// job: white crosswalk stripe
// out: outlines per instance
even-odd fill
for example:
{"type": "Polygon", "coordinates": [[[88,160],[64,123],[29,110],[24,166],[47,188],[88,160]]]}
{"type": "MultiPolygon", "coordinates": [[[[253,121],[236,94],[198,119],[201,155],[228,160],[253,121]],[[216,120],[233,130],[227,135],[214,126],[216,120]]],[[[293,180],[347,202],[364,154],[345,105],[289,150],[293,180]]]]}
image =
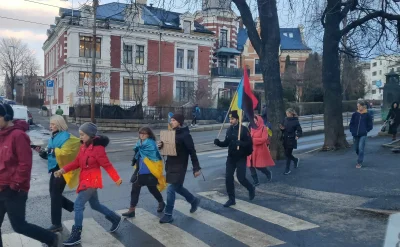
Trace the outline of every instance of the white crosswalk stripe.
{"type": "Polygon", "coordinates": [[[219,215],[199,207],[197,211],[193,214],[189,213],[190,208],[189,204],[181,200],[177,200],[175,204],[175,209],[186,215],[195,219],[218,230],[243,243],[251,247],[269,246],[273,246],[286,243],[282,241],[243,224],[219,215]]]}
{"type": "MultiPolygon", "coordinates": [[[[160,225],[159,218],[150,213],[143,209],[137,207],[136,212],[136,217],[127,220],[136,226],[150,235],[165,246],[168,247],[183,246],[209,247],[204,242],[196,238],[190,234],[171,224],[160,225]]],[[[117,213],[122,214],[122,211],[118,211],[117,213]]]]}
{"type": "MultiPolygon", "coordinates": [[[[298,231],[311,229],[319,227],[319,226],[311,223],[276,211],[247,202],[242,200],[236,199],[237,203],[236,205],[232,206],[232,208],[261,219],[268,222],[281,226],[292,231],[298,231]]],[[[216,191],[210,191],[208,192],[202,192],[198,194],[223,205],[229,198],[216,191]]]]}
{"type": "Polygon", "coordinates": [[[3,244],[4,247],[42,247],[42,244],[38,241],[35,240],[16,233],[12,233],[8,234],[2,234],[2,238],[3,244]]]}

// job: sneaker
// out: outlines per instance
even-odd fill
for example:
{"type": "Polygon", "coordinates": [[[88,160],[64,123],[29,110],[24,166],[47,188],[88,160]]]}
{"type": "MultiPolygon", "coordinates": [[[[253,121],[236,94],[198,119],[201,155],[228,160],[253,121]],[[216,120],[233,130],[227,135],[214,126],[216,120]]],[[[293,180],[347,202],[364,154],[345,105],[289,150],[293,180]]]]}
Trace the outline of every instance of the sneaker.
{"type": "Polygon", "coordinates": [[[76,245],[81,243],[81,237],[82,227],[78,227],[74,226],[73,225],[71,233],[68,239],[69,240],[64,241],[63,244],[63,245],[67,246],[71,246],[76,245]]]}
{"type": "Polygon", "coordinates": [[[255,197],[255,187],[253,187],[249,192],[249,199],[250,201],[254,199],[255,197]]]}
{"type": "Polygon", "coordinates": [[[160,220],[159,222],[162,224],[168,223],[172,223],[174,220],[172,216],[173,215],[169,215],[165,214],[164,215],[160,220]]]}
{"type": "Polygon", "coordinates": [[[288,170],[284,172],[284,175],[289,175],[291,172],[291,170],[288,170]]]}
{"type": "Polygon", "coordinates": [[[358,168],[362,168],[362,164],[358,164],[357,163],[356,168],[360,169],[358,168]]]}
{"type": "Polygon", "coordinates": [[[226,207],[230,207],[231,206],[236,205],[236,203],[234,199],[230,199],[222,206],[226,207]]]}
{"type": "Polygon", "coordinates": [[[254,181],[253,183],[253,187],[254,185],[255,187],[260,185],[259,181],[254,181]]]}
{"type": "Polygon", "coordinates": [[[300,158],[297,158],[297,161],[295,163],[295,168],[298,168],[300,163],[300,158]]]}
{"type": "Polygon", "coordinates": [[[199,198],[195,198],[195,199],[191,205],[190,213],[192,213],[196,212],[200,203],[200,199],[199,198]]]}
{"type": "Polygon", "coordinates": [[[63,226],[61,225],[53,225],[48,228],[47,229],[47,230],[55,233],[58,232],[62,232],[63,230],[63,226]]]}
{"type": "Polygon", "coordinates": [[[109,217],[111,216],[106,216],[106,220],[107,218],[112,224],[111,228],[110,228],[109,232],[112,233],[116,231],[117,231],[121,224],[123,220],[123,218],[121,216],[117,215],[112,215],[114,216],[109,217]]]}
{"type": "Polygon", "coordinates": [[[162,201],[161,203],[160,201],[158,208],[157,207],[157,212],[160,213],[164,211],[166,205],[164,201],[162,201]]]}

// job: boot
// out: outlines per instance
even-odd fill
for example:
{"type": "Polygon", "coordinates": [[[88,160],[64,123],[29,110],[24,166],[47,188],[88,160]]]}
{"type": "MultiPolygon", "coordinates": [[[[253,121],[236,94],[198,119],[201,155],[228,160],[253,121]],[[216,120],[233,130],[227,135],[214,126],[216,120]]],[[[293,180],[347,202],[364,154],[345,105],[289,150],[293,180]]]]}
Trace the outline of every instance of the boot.
{"type": "Polygon", "coordinates": [[[48,228],[47,229],[47,230],[55,233],[58,232],[62,232],[63,230],[63,226],[61,225],[53,225],[48,228]]]}
{"type": "Polygon", "coordinates": [[[45,247],[58,247],[59,245],[59,243],[58,243],[60,239],[59,235],[57,234],[55,234],[55,237],[53,241],[51,242],[53,243],[47,244],[43,243],[42,246],[45,247]]]}
{"type": "Polygon", "coordinates": [[[199,198],[195,198],[195,199],[191,205],[190,213],[192,213],[196,212],[200,203],[200,199],[199,198]]]}
{"type": "Polygon", "coordinates": [[[111,228],[110,228],[109,232],[113,233],[113,232],[117,231],[120,226],[121,223],[123,219],[121,216],[115,214],[111,216],[106,216],[106,219],[110,221],[112,224],[111,228]]]}
{"type": "Polygon", "coordinates": [[[162,224],[168,223],[172,223],[174,220],[172,216],[173,215],[169,215],[165,214],[164,215],[160,220],[159,222],[162,224]]]}
{"type": "Polygon", "coordinates": [[[253,184],[254,186],[258,186],[260,184],[258,178],[257,174],[253,174],[255,175],[251,175],[253,179],[254,183],[253,184]]]}
{"type": "Polygon", "coordinates": [[[268,170],[267,170],[265,174],[267,176],[267,180],[270,181],[272,180],[272,171],[268,170]]]}
{"type": "Polygon", "coordinates": [[[392,139],[394,142],[397,138],[397,134],[393,134],[392,139]]]}
{"type": "Polygon", "coordinates": [[[67,246],[71,246],[76,245],[81,243],[81,237],[82,227],[79,227],[73,226],[72,229],[70,236],[64,243],[63,241],[63,245],[67,246]]]}
{"type": "Polygon", "coordinates": [[[296,158],[295,165],[296,170],[299,166],[300,164],[300,158],[296,158]]]}
{"type": "Polygon", "coordinates": [[[122,216],[129,218],[135,217],[135,207],[130,207],[128,211],[122,214],[122,216]]]}
{"type": "Polygon", "coordinates": [[[161,202],[160,201],[157,209],[157,212],[160,213],[164,211],[166,205],[164,201],[161,202]]]}
{"type": "Polygon", "coordinates": [[[254,199],[255,197],[255,188],[253,185],[251,190],[249,190],[249,199],[250,201],[254,199]]]}
{"type": "Polygon", "coordinates": [[[230,196],[229,195],[229,200],[222,206],[227,207],[229,207],[235,205],[236,205],[235,198],[236,197],[230,196]]]}

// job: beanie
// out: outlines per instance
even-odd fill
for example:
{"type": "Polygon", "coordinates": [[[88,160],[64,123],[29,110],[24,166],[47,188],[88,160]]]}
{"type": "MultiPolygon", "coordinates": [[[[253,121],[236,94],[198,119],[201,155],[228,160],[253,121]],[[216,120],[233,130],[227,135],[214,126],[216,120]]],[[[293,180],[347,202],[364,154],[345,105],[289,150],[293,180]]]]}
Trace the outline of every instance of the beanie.
{"type": "Polygon", "coordinates": [[[232,111],[231,111],[229,115],[230,119],[231,118],[239,119],[239,116],[236,110],[232,111]]]}
{"type": "Polygon", "coordinates": [[[171,118],[176,120],[181,126],[184,124],[184,117],[183,115],[179,113],[175,113],[171,118]]]}
{"type": "Polygon", "coordinates": [[[13,120],[14,114],[13,108],[8,104],[1,104],[0,102],[0,116],[5,117],[3,116],[8,115],[12,118],[9,120],[13,120]]]}
{"type": "Polygon", "coordinates": [[[97,133],[97,126],[94,124],[90,122],[86,123],[84,123],[84,124],[80,126],[79,130],[83,132],[90,137],[95,137],[97,133]]]}

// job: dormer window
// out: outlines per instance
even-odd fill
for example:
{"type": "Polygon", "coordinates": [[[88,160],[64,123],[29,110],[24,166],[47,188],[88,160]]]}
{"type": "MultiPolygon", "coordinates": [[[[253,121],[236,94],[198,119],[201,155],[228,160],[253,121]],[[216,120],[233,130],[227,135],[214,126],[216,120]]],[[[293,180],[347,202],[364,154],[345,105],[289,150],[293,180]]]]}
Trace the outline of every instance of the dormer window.
{"type": "Polygon", "coordinates": [[[189,21],[184,21],[183,23],[183,27],[184,33],[189,34],[191,33],[191,22],[189,21]]]}
{"type": "Polygon", "coordinates": [[[287,37],[293,38],[293,33],[291,32],[284,32],[283,35],[287,37]]]}

